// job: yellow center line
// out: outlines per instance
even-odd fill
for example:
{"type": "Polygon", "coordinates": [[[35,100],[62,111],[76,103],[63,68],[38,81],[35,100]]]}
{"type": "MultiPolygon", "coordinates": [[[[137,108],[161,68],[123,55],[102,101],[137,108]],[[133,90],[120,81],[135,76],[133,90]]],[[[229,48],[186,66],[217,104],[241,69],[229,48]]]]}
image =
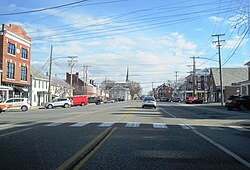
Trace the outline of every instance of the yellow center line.
{"type": "Polygon", "coordinates": [[[57,170],[63,170],[67,169],[70,165],[76,161],[77,159],[78,158],[92,146],[97,143],[97,141],[101,139],[109,130],[110,132],[111,127],[108,128],[99,135],[93,140],[86,145],[77,152],[66,161],[57,168],[57,170]]]}
{"type": "Polygon", "coordinates": [[[113,128],[107,136],[93,149],[84,159],[79,162],[80,163],[76,165],[73,169],[73,170],[77,170],[81,169],[84,165],[96,152],[102,145],[111,135],[117,128],[116,126],[115,128],[113,128]]]}
{"type": "Polygon", "coordinates": [[[136,104],[136,105],[130,108],[123,116],[127,117],[132,115],[130,114],[137,109],[138,106],[139,108],[140,104],[136,104]]]}

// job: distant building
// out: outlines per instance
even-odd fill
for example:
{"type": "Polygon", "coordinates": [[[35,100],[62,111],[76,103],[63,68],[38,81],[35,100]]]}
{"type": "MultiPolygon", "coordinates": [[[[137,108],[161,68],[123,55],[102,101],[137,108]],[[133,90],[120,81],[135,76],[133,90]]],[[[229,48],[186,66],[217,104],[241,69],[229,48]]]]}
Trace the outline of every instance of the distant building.
{"type": "Polygon", "coordinates": [[[2,70],[2,82],[1,82],[3,86],[8,86],[9,88],[7,90],[3,88],[0,89],[1,96],[5,98],[5,99],[13,97],[29,97],[30,81],[30,66],[31,42],[31,38],[27,36],[26,32],[24,30],[21,26],[12,24],[9,25],[3,24],[0,33],[0,70],[2,70]]]}
{"type": "Polygon", "coordinates": [[[173,93],[173,87],[169,84],[164,83],[164,84],[161,85],[154,89],[154,94],[155,98],[159,99],[163,98],[167,98],[170,99],[172,97],[173,93]]]}
{"type": "Polygon", "coordinates": [[[48,91],[49,81],[49,77],[44,75],[37,67],[31,65],[30,69],[31,77],[31,93],[30,97],[31,105],[34,106],[40,106],[44,105],[44,103],[48,102],[48,91]]]}
{"type": "Polygon", "coordinates": [[[248,73],[248,79],[246,81],[242,81],[235,84],[235,86],[238,86],[239,88],[239,90],[237,92],[241,95],[250,95],[250,61],[245,64],[248,68],[247,75],[248,73]]]}
{"type": "Polygon", "coordinates": [[[58,97],[69,97],[70,95],[70,90],[71,92],[70,86],[66,81],[60,78],[56,77],[52,77],[51,84],[51,91],[52,99],[58,97]]]}
{"type": "MultiPolygon", "coordinates": [[[[237,90],[241,87],[233,86],[234,83],[245,81],[248,79],[247,69],[245,68],[222,68],[222,80],[224,95],[224,101],[231,95],[235,95],[237,90]]],[[[209,97],[209,101],[214,102],[220,102],[221,100],[221,93],[220,82],[219,69],[217,68],[211,68],[210,71],[210,80],[209,84],[210,90],[209,97]]]]}
{"type": "Polygon", "coordinates": [[[109,90],[109,97],[110,99],[119,100],[119,99],[126,100],[131,100],[131,97],[130,92],[128,88],[125,88],[120,85],[115,85],[114,87],[109,90]]]}

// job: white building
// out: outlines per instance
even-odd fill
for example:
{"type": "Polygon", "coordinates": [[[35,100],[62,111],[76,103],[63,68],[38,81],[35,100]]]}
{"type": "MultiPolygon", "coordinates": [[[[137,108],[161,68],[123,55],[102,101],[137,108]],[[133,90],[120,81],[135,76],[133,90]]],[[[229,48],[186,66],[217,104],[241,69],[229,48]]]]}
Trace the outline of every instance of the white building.
{"type": "Polygon", "coordinates": [[[31,105],[34,106],[41,106],[48,101],[48,90],[49,80],[48,76],[45,76],[39,69],[32,65],[30,66],[31,80],[31,93],[30,97],[31,105]]]}
{"type": "Polygon", "coordinates": [[[60,78],[56,77],[52,77],[51,86],[51,91],[52,99],[58,97],[69,97],[71,93],[70,94],[71,89],[70,91],[70,85],[64,80],[60,78]]]}
{"type": "Polygon", "coordinates": [[[109,98],[111,99],[120,100],[118,99],[127,100],[131,100],[131,97],[130,92],[128,88],[125,88],[119,85],[115,85],[114,87],[109,90],[109,98]]]}

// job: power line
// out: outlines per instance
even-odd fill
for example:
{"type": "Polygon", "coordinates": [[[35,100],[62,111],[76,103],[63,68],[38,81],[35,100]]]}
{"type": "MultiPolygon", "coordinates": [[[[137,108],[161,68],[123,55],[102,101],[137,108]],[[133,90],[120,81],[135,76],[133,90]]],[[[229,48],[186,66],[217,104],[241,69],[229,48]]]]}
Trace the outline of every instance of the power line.
{"type": "Polygon", "coordinates": [[[82,1],[77,1],[61,5],[50,7],[43,8],[34,10],[20,12],[8,13],[1,13],[0,16],[8,16],[15,15],[28,14],[33,13],[40,12],[48,10],[60,8],[69,6],[82,3],[88,1],[86,0],[80,0],[82,1]]]}

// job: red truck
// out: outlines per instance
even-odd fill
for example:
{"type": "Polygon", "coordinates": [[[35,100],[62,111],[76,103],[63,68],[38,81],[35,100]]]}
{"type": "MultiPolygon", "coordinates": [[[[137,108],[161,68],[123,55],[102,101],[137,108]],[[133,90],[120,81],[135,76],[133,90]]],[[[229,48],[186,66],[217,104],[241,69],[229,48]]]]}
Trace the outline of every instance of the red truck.
{"type": "Polygon", "coordinates": [[[193,103],[198,104],[202,104],[203,102],[203,100],[198,98],[192,97],[187,97],[185,101],[186,104],[192,104],[193,103]]]}
{"type": "Polygon", "coordinates": [[[73,106],[75,106],[79,105],[84,106],[88,104],[88,100],[87,96],[71,96],[73,97],[68,97],[72,100],[73,106]]]}

